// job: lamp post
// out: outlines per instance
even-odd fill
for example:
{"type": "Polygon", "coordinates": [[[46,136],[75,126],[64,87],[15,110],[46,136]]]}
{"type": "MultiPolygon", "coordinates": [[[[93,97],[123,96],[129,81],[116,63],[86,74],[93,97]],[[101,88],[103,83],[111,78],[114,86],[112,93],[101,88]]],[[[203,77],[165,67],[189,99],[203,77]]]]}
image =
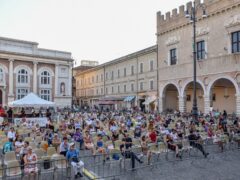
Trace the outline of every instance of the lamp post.
{"type": "Polygon", "coordinates": [[[73,60],[72,67],[72,93],[71,106],[71,111],[73,111],[74,101],[74,76],[73,71],[74,65],[76,62],[77,61],[73,60]]]}
{"type": "Polygon", "coordinates": [[[186,10],[185,15],[186,18],[190,18],[191,23],[192,21],[193,27],[193,46],[192,44],[193,52],[193,99],[192,114],[194,122],[197,123],[198,121],[198,109],[197,104],[196,87],[196,78],[197,74],[196,63],[197,59],[196,44],[196,32],[197,12],[198,8],[201,8],[203,12],[202,15],[203,18],[207,17],[206,12],[206,7],[204,3],[196,4],[195,0],[194,0],[193,5],[194,6],[190,9],[190,13],[188,9],[186,10]]]}

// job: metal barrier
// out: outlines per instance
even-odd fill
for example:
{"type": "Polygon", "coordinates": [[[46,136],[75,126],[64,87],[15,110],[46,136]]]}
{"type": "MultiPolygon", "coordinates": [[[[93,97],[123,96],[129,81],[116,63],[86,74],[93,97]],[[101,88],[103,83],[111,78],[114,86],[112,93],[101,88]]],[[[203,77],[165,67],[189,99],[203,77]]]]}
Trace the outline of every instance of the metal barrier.
{"type": "MultiPolygon", "coordinates": [[[[136,167],[132,168],[132,163],[131,158],[127,158],[119,153],[120,160],[116,160],[112,157],[117,153],[109,153],[104,156],[100,154],[94,156],[92,155],[84,155],[79,158],[85,163],[85,168],[92,172],[92,173],[96,175],[96,179],[117,179],[125,176],[130,173],[143,170],[146,168],[152,168],[159,165],[171,162],[176,163],[179,161],[185,161],[206,158],[202,154],[198,149],[191,146],[184,146],[179,152],[182,156],[182,158],[176,158],[175,152],[168,149],[165,144],[165,152],[163,149],[158,152],[152,152],[151,164],[147,165],[146,162],[147,157],[145,156],[141,157],[144,162],[143,164],[138,163],[135,159],[135,166],[136,167]],[[103,159],[109,156],[109,160],[105,160],[103,159]]],[[[229,151],[239,150],[238,143],[233,141],[231,142],[223,142],[223,152],[222,152],[219,144],[213,143],[212,139],[208,139],[202,143],[202,145],[205,151],[210,153],[210,155],[221,153],[225,154],[229,151]]],[[[141,154],[138,147],[131,150],[137,155],[141,154]]],[[[155,146],[157,145],[152,145],[155,146]]]]}
{"type": "MultiPolygon", "coordinates": [[[[182,150],[178,151],[181,153],[182,157],[181,159],[175,157],[175,152],[168,149],[164,143],[157,144],[150,145],[157,148],[151,148],[152,153],[151,164],[146,164],[147,158],[145,155],[141,157],[141,147],[136,147],[132,148],[132,152],[145,163],[139,164],[135,158],[135,166],[133,169],[131,156],[127,157],[121,154],[120,150],[111,150],[105,154],[101,154],[91,155],[89,151],[81,151],[80,154],[81,155],[79,159],[84,163],[84,175],[89,179],[115,179],[124,177],[134,172],[139,171],[145,170],[147,168],[152,168],[171,162],[176,163],[179,161],[184,161],[198,159],[204,157],[199,150],[190,146],[183,144],[182,150]]],[[[0,179],[29,179],[44,180],[48,179],[59,180],[70,179],[74,178],[73,169],[69,161],[68,163],[65,158],[55,159],[48,157],[44,158],[43,156],[36,164],[38,168],[37,172],[34,177],[32,173],[31,176],[26,174],[19,164],[19,161],[7,165],[3,163],[0,169],[0,179]]],[[[219,144],[213,143],[212,139],[208,139],[202,143],[205,150],[211,154],[221,153],[221,149],[219,149],[219,144]]],[[[223,142],[223,155],[231,151],[236,151],[239,147],[237,142],[233,141],[229,142],[223,142]]]]}

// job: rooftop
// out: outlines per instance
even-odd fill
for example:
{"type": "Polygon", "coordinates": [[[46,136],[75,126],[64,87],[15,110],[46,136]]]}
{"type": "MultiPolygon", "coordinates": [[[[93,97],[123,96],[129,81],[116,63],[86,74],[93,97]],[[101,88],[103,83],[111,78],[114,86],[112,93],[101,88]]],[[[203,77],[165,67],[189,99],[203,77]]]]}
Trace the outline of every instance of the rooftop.
{"type": "Polygon", "coordinates": [[[27,41],[23,40],[15,39],[4,37],[0,37],[0,52],[5,53],[12,53],[24,55],[41,57],[59,59],[72,60],[72,56],[70,52],[61,51],[48,49],[38,48],[38,45],[40,45],[36,42],[27,41]]]}

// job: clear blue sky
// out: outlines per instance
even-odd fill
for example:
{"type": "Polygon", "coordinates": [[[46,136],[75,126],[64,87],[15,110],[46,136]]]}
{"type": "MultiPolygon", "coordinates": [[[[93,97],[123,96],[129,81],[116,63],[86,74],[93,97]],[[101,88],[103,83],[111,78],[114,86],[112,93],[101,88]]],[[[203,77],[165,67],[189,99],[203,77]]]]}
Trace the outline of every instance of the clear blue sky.
{"type": "Polygon", "coordinates": [[[0,0],[0,36],[32,41],[38,42],[40,48],[47,48],[59,50],[63,50],[72,52],[73,59],[77,59],[79,65],[81,59],[96,60],[102,63],[128,54],[155,44],[156,40],[155,34],[156,32],[156,12],[161,11],[164,13],[186,3],[190,0],[0,0]]]}

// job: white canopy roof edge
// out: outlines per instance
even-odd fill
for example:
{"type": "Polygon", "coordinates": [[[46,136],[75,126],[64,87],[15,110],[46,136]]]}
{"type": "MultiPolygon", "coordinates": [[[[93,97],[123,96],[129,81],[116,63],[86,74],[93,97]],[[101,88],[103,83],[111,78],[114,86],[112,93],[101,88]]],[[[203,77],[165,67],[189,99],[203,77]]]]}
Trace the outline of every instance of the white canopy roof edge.
{"type": "Polygon", "coordinates": [[[46,107],[55,106],[55,103],[53,102],[42,99],[37,95],[33,93],[29,93],[28,95],[23,98],[9,103],[8,105],[11,107],[46,107]]]}

